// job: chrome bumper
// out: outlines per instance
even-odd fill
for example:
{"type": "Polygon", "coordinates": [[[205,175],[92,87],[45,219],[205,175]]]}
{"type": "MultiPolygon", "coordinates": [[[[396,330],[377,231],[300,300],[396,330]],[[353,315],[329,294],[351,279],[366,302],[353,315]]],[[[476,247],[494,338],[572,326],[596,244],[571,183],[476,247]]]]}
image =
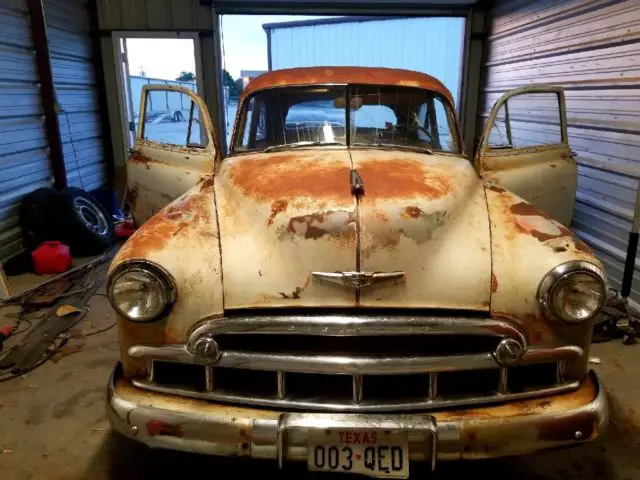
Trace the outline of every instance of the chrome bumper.
{"type": "Polygon", "coordinates": [[[205,454],[275,459],[281,462],[307,459],[307,439],[310,431],[330,428],[403,430],[409,433],[410,460],[415,461],[428,461],[435,465],[436,460],[472,459],[524,454],[543,449],[584,442],[598,437],[608,423],[608,408],[604,390],[596,374],[591,371],[577,390],[567,393],[483,407],[449,410],[424,414],[349,414],[280,412],[271,410],[233,406],[145,391],[137,388],[122,376],[122,366],[118,364],[110,380],[107,395],[108,416],[113,428],[122,434],[154,448],[165,448],[205,454]]]}

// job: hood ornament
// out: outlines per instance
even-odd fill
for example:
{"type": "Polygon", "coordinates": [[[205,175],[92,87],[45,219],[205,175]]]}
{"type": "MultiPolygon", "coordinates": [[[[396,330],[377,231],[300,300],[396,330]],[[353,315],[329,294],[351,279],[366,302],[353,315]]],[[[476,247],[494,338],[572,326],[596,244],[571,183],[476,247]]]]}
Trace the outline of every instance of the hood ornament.
{"type": "Polygon", "coordinates": [[[345,286],[356,289],[367,287],[387,281],[401,279],[406,275],[403,271],[383,272],[352,272],[312,272],[312,276],[320,280],[345,286]]]}

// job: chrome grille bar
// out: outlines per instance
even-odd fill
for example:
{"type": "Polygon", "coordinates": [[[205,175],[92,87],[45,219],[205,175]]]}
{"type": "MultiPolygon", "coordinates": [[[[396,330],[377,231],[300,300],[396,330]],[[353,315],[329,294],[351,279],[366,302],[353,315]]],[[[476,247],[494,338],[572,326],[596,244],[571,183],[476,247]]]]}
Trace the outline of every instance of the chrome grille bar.
{"type": "Polygon", "coordinates": [[[210,366],[205,366],[205,391],[210,392],[214,390],[214,368],[210,366]]]}
{"type": "Polygon", "coordinates": [[[352,380],[353,384],[353,402],[357,404],[362,403],[363,399],[363,376],[359,374],[354,375],[352,380]]]}
{"type": "Polygon", "coordinates": [[[278,371],[277,374],[277,397],[280,401],[286,397],[286,381],[285,372],[283,371],[278,371]]]}
{"type": "Polygon", "coordinates": [[[423,399],[412,401],[368,401],[364,398],[361,404],[355,403],[350,399],[346,402],[328,398],[319,400],[314,398],[278,399],[276,395],[260,397],[236,394],[222,391],[204,392],[182,388],[167,387],[155,384],[151,384],[145,380],[133,380],[133,384],[137,387],[155,392],[195,398],[219,402],[298,410],[356,412],[380,412],[391,411],[432,410],[444,408],[469,406],[479,404],[492,404],[558,394],[574,390],[579,386],[580,382],[576,381],[551,387],[517,393],[501,394],[460,398],[449,398],[440,396],[435,400],[423,399]]]}
{"type": "MultiPolygon", "coordinates": [[[[307,355],[262,353],[227,350],[223,352],[221,358],[215,365],[219,367],[238,368],[271,371],[286,371],[304,373],[350,374],[379,374],[436,372],[456,370],[477,370],[500,367],[491,353],[429,357],[420,356],[404,357],[375,357],[340,355],[307,355]]],[[[161,347],[133,346],[128,351],[130,357],[181,363],[206,365],[211,363],[198,361],[197,357],[190,354],[184,346],[170,345],[161,347]]],[[[553,348],[530,348],[523,356],[519,364],[543,363],[551,361],[572,361],[583,357],[583,350],[576,346],[562,346],[553,348]]]]}

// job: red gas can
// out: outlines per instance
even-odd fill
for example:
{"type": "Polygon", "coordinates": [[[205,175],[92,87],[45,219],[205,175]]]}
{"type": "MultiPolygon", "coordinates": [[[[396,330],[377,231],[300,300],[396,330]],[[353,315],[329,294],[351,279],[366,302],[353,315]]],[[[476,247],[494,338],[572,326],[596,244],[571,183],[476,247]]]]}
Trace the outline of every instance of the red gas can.
{"type": "Polygon", "coordinates": [[[72,259],[69,247],[65,244],[58,241],[46,241],[32,252],[32,259],[36,273],[41,274],[58,274],[66,271],[72,266],[72,259]]]}

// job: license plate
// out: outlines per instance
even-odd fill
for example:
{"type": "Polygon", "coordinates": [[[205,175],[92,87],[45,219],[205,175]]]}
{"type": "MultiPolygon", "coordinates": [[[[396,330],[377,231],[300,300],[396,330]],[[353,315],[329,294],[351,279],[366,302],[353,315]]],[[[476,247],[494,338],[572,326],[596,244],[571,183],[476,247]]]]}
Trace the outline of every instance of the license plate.
{"type": "Polygon", "coordinates": [[[378,430],[354,430],[331,429],[320,432],[310,433],[308,448],[308,469],[314,471],[323,471],[364,474],[371,477],[392,478],[409,478],[409,460],[408,437],[407,432],[398,432],[378,430]]]}

